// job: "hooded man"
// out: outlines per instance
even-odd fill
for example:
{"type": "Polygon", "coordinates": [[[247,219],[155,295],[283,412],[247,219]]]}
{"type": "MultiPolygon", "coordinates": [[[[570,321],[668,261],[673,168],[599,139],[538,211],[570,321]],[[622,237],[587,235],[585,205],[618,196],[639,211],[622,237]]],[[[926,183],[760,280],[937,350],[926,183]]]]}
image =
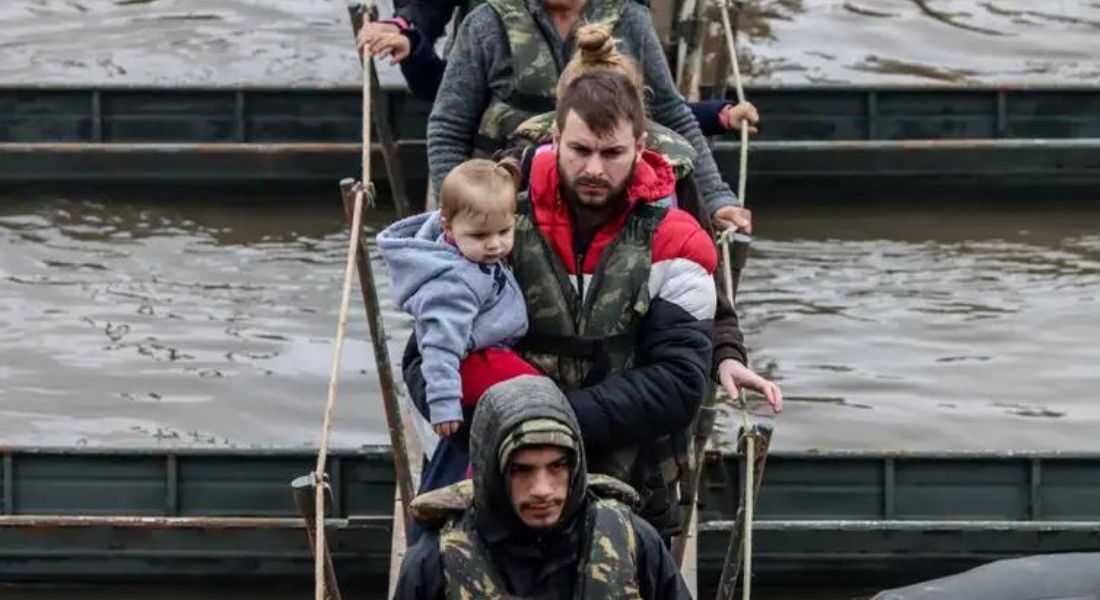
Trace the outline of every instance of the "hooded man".
{"type": "Polygon", "coordinates": [[[469,490],[470,483],[462,482],[417,498],[414,514],[424,514],[442,506],[460,510],[449,515],[442,527],[428,529],[406,554],[395,593],[396,600],[422,600],[448,598],[530,598],[549,599],[600,598],[690,599],[689,593],[659,535],[648,523],[633,514],[625,504],[597,497],[590,487],[579,427],[568,402],[551,379],[525,375],[494,386],[481,398],[471,425],[472,496],[456,504],[453,500],[469,490]]]}

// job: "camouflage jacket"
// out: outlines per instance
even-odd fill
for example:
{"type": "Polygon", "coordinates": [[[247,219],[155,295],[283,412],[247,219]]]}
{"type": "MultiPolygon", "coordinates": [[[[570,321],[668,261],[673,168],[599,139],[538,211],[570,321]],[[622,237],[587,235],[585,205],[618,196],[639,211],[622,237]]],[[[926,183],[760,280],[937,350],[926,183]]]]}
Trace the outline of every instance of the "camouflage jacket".
{"type": "MultiPolygon", "coordinates": [[[[619,600],[641,599],[636,569],[637,543],[629,508],[613,500],[591,500],[585,515],[585,534],[582,542],[584,547],[577,565],[577,574],[573,599],[619,600]]],[[[467,512],[461,517],[450,521],[441,531],[439,541],[446,582],[446,597],[455,600],[511,598],[507,586],[475,528],[471,513],[467,512]]]]}
{"type": "Polygon", "coordinates": [[[593,275],[582,291],[578,290],[540,231],[531,202],[524,191],[518,204],[512,260],[513,272],[524,294],[529,320],[528,332],[518,346],[523,357],[555,380],[563,390],[576,389],[629,368],[633,365],[637,328],[648,309],[649,297],[648,282],[651,263],[653,233],[668,209],[648,203],[638,203],[601,258],[603,268],[593,275]]]}
{"type": "Polygon", "coordinates": [[[614,501],[589,499],[575,529],[576,535],[568,535],[567,547],[552,543],[546,545],[514,539],[489,541],[466,527],[470,513],[448,515],[450,532],[445,535],[439,525],[430,528],[408,551],[401,567],[394,595],[394,600],[441,600],[460,597],[470,600],[505,597],[509,591],[514,597],[565,600],[580,598],[603,600],[594,594],[606,594],[607,598],[644,598],[656,600],[691,600],[691,596],[660,537],[650,525],[614,501]],[[465,554],[448,558],[443,540],[452,553],[465,550],[465,554]]]}
{"type": "MultiPolygon", "coordinates": [[[[482,115],[475,143],[477,150],[484,153],[490,153],[504,148],[513,131],[523,122],[534,115],[552,110],[554,106],[554,91],[564,66],[547,43],[538,23],[529,11],[525,0],[486,0],[499,16],[504,26],[508,39],[512,78],[505,95],[494,94],[482,115]]],[[[621,13],[624,0],[602,0],[589,3],[581,19],[588,22],[605,23],[614,28],[621,13]]]]}

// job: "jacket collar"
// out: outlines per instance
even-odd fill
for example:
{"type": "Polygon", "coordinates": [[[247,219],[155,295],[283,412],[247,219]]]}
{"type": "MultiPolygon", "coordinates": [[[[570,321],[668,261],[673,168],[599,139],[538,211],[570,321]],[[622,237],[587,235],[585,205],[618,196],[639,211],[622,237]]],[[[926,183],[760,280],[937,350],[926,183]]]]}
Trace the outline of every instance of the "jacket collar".
{"type": "MultiPolygon", "coordinates": [[[[627,191],[627,208],[631,209],[640,202],[655,202],[671,196],[675,189],[675,176],[671,166],[662,155],[646,148],[636,166],[633,177],[627,191]]],[[[564,201],[560,192],[560,181],[557,165],[557,149],[552,150],[538,152],[533,159],[530,178],[530,193],[533,204],[544,207],[554,206],[564,208],[564,201]]]]}

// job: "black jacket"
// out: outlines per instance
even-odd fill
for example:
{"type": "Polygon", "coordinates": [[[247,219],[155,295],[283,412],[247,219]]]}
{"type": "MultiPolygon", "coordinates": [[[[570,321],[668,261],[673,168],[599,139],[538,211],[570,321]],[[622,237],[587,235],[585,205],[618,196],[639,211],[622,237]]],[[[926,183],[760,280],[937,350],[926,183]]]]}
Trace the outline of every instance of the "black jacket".
{"type": "MultiPolygon", "coordinates": [[[[572,600],[574,593],[580,555],[586,545],[586,513],[590,507],[584,446],[579,444],[573,454],[570,489],[559,525],[548,531],[531,530],[520,521],[510,503],[500,453],[501,445],[524,423],[533,419],[551,419],[566,425],[579,440],[579,426],[563,396],[551,380],[541,377],[520,377],[492,387],[480,401],[471,425],[471,459],[474,469],[474,529],[486,548],[510,595],[528,598],[572,600]]],[[[640,592],[644,598],[677,600],[691,598],[661,538],[648,523],[632,515],[637,547],[636,571],[640,592]]],[[[445,598],[446,583],[437,529],[424,534],[409,550],[403,561],[395,596],[399,600],[445,598]]]]}
{"type": "MultiPolygon", "coordinates": [[[[536,541],[526,544],[504,545],[490,550],[502,571],[508,573],[512,592],[519,596],[543,599],[571,600],[578,560],[577,545],[571,547],[536,541]]],[[[671,556],[656,532],[647,522],[635,515],[633,519],[637,543],[637,570],[642,598],[658,600],[690,600],[691,596],[677,570],[671,556]]],[[[439,548],[438,531],[428,531],[408,551],[404,559],[395,592],[394,600],[440,600],[445,598],[445,580],[439,548]]]]}

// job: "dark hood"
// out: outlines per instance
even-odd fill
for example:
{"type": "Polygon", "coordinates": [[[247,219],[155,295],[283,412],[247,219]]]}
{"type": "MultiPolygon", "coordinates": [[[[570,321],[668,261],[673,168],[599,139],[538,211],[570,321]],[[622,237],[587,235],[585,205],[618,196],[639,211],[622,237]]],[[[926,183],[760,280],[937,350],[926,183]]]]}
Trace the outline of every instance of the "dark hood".
{"type": "Polygon", "coordinates": [[[478,528],[489,541],[498,541],[505,537],[543,537],[554,532],[537,532],[524,525],[512,507],[501,462],[500,450],[503,443],[521,430],[521,425],[537,420],[550,420],[565,426],[574,440],[574,468],[571,475],[570,489],[557,530],[570,529],[585,501],[585,491],[587,487],[587,473],[582,439],[576,418],[567,400],[551,379],[544,377],[522,376],[494,385],[480,399],[471,423],[470,436],[471,461],[474,469],[473,485],[478,528]]]}

